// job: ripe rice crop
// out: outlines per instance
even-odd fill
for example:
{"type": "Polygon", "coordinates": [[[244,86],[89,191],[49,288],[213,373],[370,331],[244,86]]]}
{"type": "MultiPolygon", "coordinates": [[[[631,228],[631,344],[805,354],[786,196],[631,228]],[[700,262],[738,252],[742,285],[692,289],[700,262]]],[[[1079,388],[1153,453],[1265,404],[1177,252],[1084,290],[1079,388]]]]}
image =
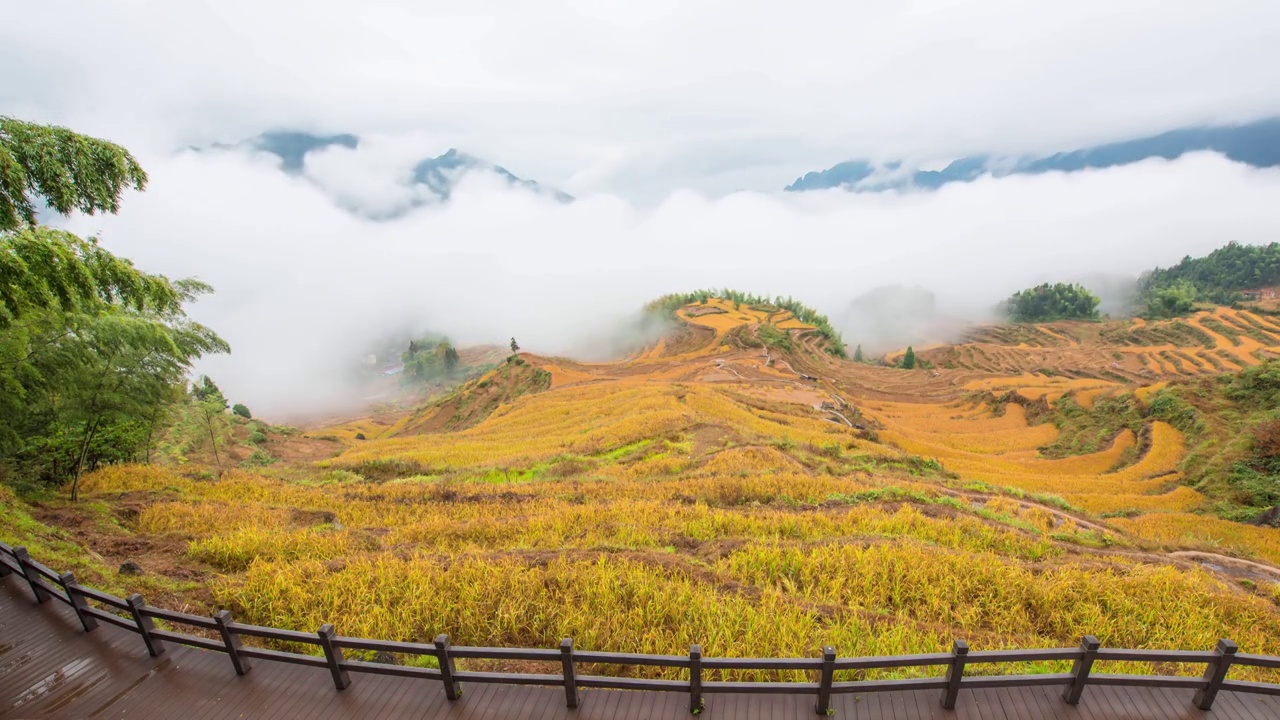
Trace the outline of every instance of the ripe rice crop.
{"type": "MultiPolygon", "coordinates": [[[[675,313],[706,329],[675,334],[620,363],[527,362],[551,373],[551,387],[520,396],[463,430],[410,435],[425,424],[351,424],[333,431],[347,450],[326,462],[217,473],[141,466],[104,467],[82,478],[99,533],[157,540],[211,590],[180,595],[201,613],[226,604],[246,621],[304,630],[332,621],[344,634],[424,642],[445,631],[459,644],[550,647],[572,635],[581,649],[680,654],[697,641],[708,656],[814,656],[828,643],[844,656],[944,651],[957,636],[979,648],[1074,646],[1086,632],[1113,646],[1201,649],[1230,636],[1247,652],[1280,653],[1280,611],[1269,587],[1248,589],[1233,580],[1157,554],[1157,548],[1214,550],[1280,563],[1277,533],[1191,514],[1206,498],[1183,483],[1188,441],[1166,422],[1090,441],[1097,452],[1054,459],[1040,456],[1042,446],[1067,442],[1036,399],[1073,393],[1079,405],[1123,385],[1119,381],[1063,377],[1052,362],[1032,364],[1045,372],[983,377],[939,365],[916,372],[836,361],[819,352],[786,355],[737,342],[751,336],[727,331],[746,323],[794,324],[788,313],[711,300],[712,314],[687,306],[675,313]],[[1013,389],[1028,402],[996,399],[1013,389]]],[[[975,364],[1016,367],[1021,358],[1090,351],[1090,328],[995,335],[968,354],[975,364]]],[[[1169,348],[1129,345],[1112,375],[1142,377],[1137,353],[1150,360],[1169,348]]],[[[719,674],[726,679],[760,679],[792,675],[763,671],[719,674]]],[[[650,668],[592,670],[672,677],[679,672],[650,668]]],[[[1207,372],[1208,366],[1183,357],[1186,372],[1207,372]]],[[[1040,663],[1035,671],[1066,671],[1065,663],[1040,663]]],[[[1170,331],[1152,322],[1146,343],[1170,331]]],[[[915,670],[885,670],[860,676],[905,675],[915,670]]],[[[1275,676],[1241,668],[1241,679],[1275,676]]],[[[790,337],[802,351],[811,333],[790,337]]]]}
{"type": "Polygon", "coordinates": [[[1134,518],[1118,518],[1108,521],[1114,526],[1141,538],[1175,548],[1226,552],[1260,559],[1280,565],[1280,532],[1272,528],[1250,526],[1213,517],[1182,513],[1147,514],[1134,518]]]}

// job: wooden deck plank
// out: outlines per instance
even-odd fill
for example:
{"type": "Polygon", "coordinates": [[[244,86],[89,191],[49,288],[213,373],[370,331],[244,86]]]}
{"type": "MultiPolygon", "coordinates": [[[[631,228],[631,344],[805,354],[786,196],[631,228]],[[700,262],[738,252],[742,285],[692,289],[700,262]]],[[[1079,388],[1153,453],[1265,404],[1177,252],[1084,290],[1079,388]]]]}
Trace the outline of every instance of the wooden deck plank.
{"type": "Polygon", "coordinates": [[[618,709],[614,716],[620,720],[631,720],[640,718],[642,714],[639,706],[646,697],[651,697],[651,694],[645,693],[624,693],[619,702],[618,709]]]}
{"type": "Polygon", "coordinates": [[[213,673],[207,656],[203,657],[197,654],[188,659],[186,650],[171,648],[152,662],[157,672],[135,688],[127,702],[116,703],[121,709],[120,714],[144,712],[146,717],[187,716],[191,709],[188,705],[193,698],[203,696],[207,697],[210,690],[216,688],[215,682],[220,681],[223,675],[213,673]],[[161,675],[165,676],[165,682],[154,682],[161,675]]]}
{"type": "Polygon", "coordinates": [[[57,601],[50,601],[43,606],[36,606],[28,595],[24,600],[28,603],[33,622],[8,624],[0,644],[8,648],[0,661],[0,672],[6,680],[0,687],[0,701],[6,709],[16,704],[27,705],[36,700],[42,688],[47,688],[48,684],[41,685],[42,680],[72,663],[83,664],[84,648],[69,637],[50,633],[43,619],[47,616],[55,625],[60,622],[56,607],[50,606],[57,601]]]}
{"type": "Polygon", "coordinates": [[[486,684],[463,685],[463,692],[459,699],[449,704],[455,709],[458,720],[481,720],[482,714],[488,705],[499,692],[499,686],[486,684]]]}
{"type": "MultiPolygon", "coordinates": [[[[1262,706],[1254,707],[1242,704],[1243,698],[1237,696],[1233,693],[1220,693],[1215,703],[1215,707],[1219,704],[1228,706],[1243,718],[1250,720],[1263,720],[1263,716],[1259,716],[1258,712],[1263,710],[1262,706]]],[[[1276,717],[1276,715],[1269,715],[1270,719],[1276,717]]]]}
{"type": "MultiPolygon", "coordinates": [[[[370,718],[384,717],[392,703],[398,703],[399,699],[410,687],[408,683],[397,682],[397,678],[389,676],[365,675],[352,677],[352,683],[345,689],[340,691],[333,685],[331,676],[325,669],[321,680],[323,689],[316,691],[334,695],[352,693],[357,699],[361,714],[370,718]]],[[[270,720],[280,720],[278,717],[270,720]]]]}
{"type": "Polygon", "coordinates": [[[1183,718],[1194,720],[1205,717],[1204,712],[1194,707],[1191,702],[1192,693],[1187,692],[1187,698],[1177,698],[1169,691],[1162,691],[1158,689],[1146,688],[1145,690],[1148,696],[1148,703],[1154,706],[1157,711],[1162,713],[1171,720],[1176,720],[1183,718]]]}
{"type": "Polygon", "coordinates": [[[1226,693],[1234,698],[1239,706],[1251,708],[1259,718],[1275,718],[1280,717],[1280,698],[1233,693],[1226,693]]]}
{"type": "Polygon", "coordinates": [[[1106,708],[1112,713],[1119,717],[1137,720],[1147,720],[1147,714],[1139,712],[1138,710],[1127,697],[1128,693],[1119,688],[1108,686],[1108,687],[1099,688],[1101,696],[1106,696],[1106,708]]]}
{"type": "MultiPolygon", "coordinates": [[[[531,692],[526,695],[522,704],[514,710],[515,716],[522,718],[530,718],[535,712],[535,708],[540,708],[545,707],[546,697],[539,693],[531,692]]],[[[581,702],[581,693],[578,700],[581,702]]]]}
{"type": "Polygon", "coordinates": [[[1048,687],[1029,688],[1028,693],[1040,709],[1041,714],[1050,720],[1080,720],[1078,711],[1063,701],[1061,695],[1063,686],[1046,686],[1048,687]]]}
{"type": "Polygon", "coordinates": [[[1030,720],[1056,720],[1052,712],[1047,712],[1040,702],[1040,698],[1036,688],[1025,688],[1027,689],[1011,690],[1011,693],[1016,693],[1021,699],[1027,711],[1027,718],[1030,720]]]}
{"type": "MultiPolygon", "coordinates": [[[[222,717],[250,717],[252,713],[275,688],[289,682],[296,677],[291,671],[294,667],[262,662],[255,665],[248,675],[241,677],[224,667],[218,669],[207,667],[203,669],[203,678],[193,678],[197,682],[189,682],[186,678],[194,673],[181,672],[185,686],[182,693],[171,690],[173,683],[149,681],[156,693],[170,693],[180,702],[200,692],[198,680],[203,679],[212,687],[218,687],[217,694],[206,694],[197,716],[202,720],[215,720],[222,717]]],[[[131,707],[142,707],[148,705],[147,696],[124,697],[118,704],[122,709],[121,715],[127,715],[131,707]]],[[[316,694],[327,692],[329,688],[316,688],[316,694]]]]}
{"type": "MultiPolygon", "coordinates": [[[[914,702],[916,715],[923,720],[933,720],[942,717],[943,709],[936,693],[918,692],[912,692],[906,694],[910,700],[914,702]]],[[[958,710],[964,706],[958,698],[956,706],[958,710]]]]}
{"type": "Polygon", "coordinates": [[[588,717],[590,712],[589,707],[599,694],[591,689],[579,689],[579,706],[576,710],[565,707],[564,703],[556,699],[548,698],[538,705],[535,712],[529,715],[529,720],[551,720],[574,713],[579,717],[588,717]]]}
{"type": "MultiPolygon", "coordinates": [[[[1002,701],[995,689],[982,689],[971,691],[975,699],[974,708],[977,712],[977,716],[982,720],[1020,720],[1015,716],[1009,716],[1006,712],[1002,701]]],[[[966,693],[962,689],[961,696],[966,693]]]]}

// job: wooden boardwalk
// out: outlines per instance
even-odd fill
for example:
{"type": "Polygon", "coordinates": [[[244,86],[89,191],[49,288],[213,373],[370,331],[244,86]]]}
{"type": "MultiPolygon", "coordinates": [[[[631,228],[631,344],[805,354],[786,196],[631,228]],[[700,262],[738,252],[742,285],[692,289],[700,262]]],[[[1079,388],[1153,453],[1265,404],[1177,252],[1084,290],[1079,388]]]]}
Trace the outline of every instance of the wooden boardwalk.
{"type": "MultiPolygon", "coordinates": [[[[566,709],[563,688],[467,684],[461,700],[448,702],[439,681],[383,676],[360,676],[345,691],[335,691],[328,670],[261,661],[251,673],[237,677],[226,654],[173,645],[160,658],[149,657],[138,635],[106,624],[86,634],[69,608],[55,601],[36,606],[26,582],[14,574],[0,579],[0,718],[146,718],[192,720],[235,718],[334,720],[341,718],[413,718],[459,720],[602,720],[606,718],[689,720],[688,694],[633,691],[584,690],[579,708],[566,709]]],[[[1222,691],[1212,712],[1194,709],[1191,690],[1118,687],[1089,687],[1078,707],[1065,704],[1057,687],[963,690],[955,711],[941,709],[938,691],[906,691],[834,696],[835,718],[907,720],[930,718],[941,720],[1166,720],[1170,719],[1273,720],[1280,717],[1280,699],[1222,691]]],[[[814,696],[709,694],[701,718],[733,718],[741,720],[804,720],[814,717],[814,696]]]]}

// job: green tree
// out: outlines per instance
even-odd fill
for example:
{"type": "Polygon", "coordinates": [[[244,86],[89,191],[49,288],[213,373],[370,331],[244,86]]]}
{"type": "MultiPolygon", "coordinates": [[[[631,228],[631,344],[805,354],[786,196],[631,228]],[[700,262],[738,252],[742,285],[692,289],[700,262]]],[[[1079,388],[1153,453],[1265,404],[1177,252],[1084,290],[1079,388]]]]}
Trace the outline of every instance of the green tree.
{"type": "Polygon", "coordinates": [[[916,357],[912,347],[909,345],[902,359],[902,367],[905,369],[914,369],[916,365],[916,357]]]}
{"type": "Polygon", "coordinates": [[[1196,285],[1187,279],[1178,279],[1167,285],[1149,290],[1146,294],[1146,300],[1145,315],[1152,318],[1163,318],[1174,317],[1190,313],[1194,308],[1197,295],[1196,285]]]}
{"type": "Polygon", "coordinates": [[[1195,297],[1207,302],[1229,304],[1242,298],[1241,291],[1280,285],[1280,243],[1273,242],[1266,245],[1243,245],[1234,241],[1200,258],[1185,257],[1178,264],[1167,269],[1157,268],[1143,275],[1139,282],[1139,302],[1166,311],[1172,308],[1186,308],[1174,314],[1190,312],[1191,308],[1181,301],[1187,294],[1185,286],[1193,288],[1195,297]],[[1176,298],[1160,293],[1180,284],[1184,288],[1178,292],[1176,298]]]}
{"type": "Polygon", "coordinates": [[[147,177],[127,151],[106,141],[81,136],[63,128],[40,126],[4,117],[0,119],[0,473],[47,482],[71,481],[72,498],[77,497],[80,474],[100,460],[112,461],[147,455],[156,425],[163,420],[194,360],[202,354],[229,350],[217,334],[185,317],[184,304],[211,288],[192,280],[175,281],[138,271],[132,263],[101,248],[96,240],[35,224],[38,202],[60,212],[115,212],[125,188],[142,189],[147,177]]]}
{"type": "Polygon", "coordinates": [[[1099,298],[1082,286],[1074,284],[1058,283],[1051,285],[1047,283],[1039,286],[1015,293],[1003,303],[1003,311],[1012,322],[1048,322],[1058,320],[1094,320],[1098,318],[1097,308],[1100,302],[1099,298]]]}
{"type": "Polygon", "coordinates": [[[512,336],[510,343],[510,348],[513,355],[519,352],[520,347],[515,338],[512,336]]]}
{"type": "Polygon", "coordinates": [[[461,362],[459,354],[449,339],[443,338],[434,342],[429,339],[411,342],[410,351],[401,355],[405,368],[405,377],[415,380],[426,381],[455,377],[461,369],[461,362]]]}
{"type": "Polygon", "coordinates": [[[863,362],[863,356],[862,349],[860,343],[856,347],[853,359],[856,362],[863,362]]]}
{"type": "Polygon", "coordinates": [[[443,341],[438,347],[442,360],[442,364],[446,375],[451,376],[457,373],[460,363],[460,357],[455,347],[447,341],[443,341]]]}
{"type": "Polygon", "coordinates": [[[123,148],[107,141],[78,134],[65,128],[30,123],[0,115],[0,232],[36,225],[36,208],[40,201],[64,215],[76,210],[90,214],[98,212],[117,213],[121,196],[126,187],[142,191],[147,181],[147,176],[135,159],[123,148]]]}
{"type": "Polygon", "coordinates": [[[232,408],[232,413],[237,416],[246,419],[252,419],[252,415],[248,407],[241,403],[236,403],[232,408]]]}
{"type": "Polygon", "coordinates": [[[218,471],[222,472],[221,459],[217,448],[230,436],[230,425],[226,416],[228,404],[222,393],[208,376],[202,376],[201,381],[193,385],[192,393],[201,423],[202,430],[207,433],[218,471]]]}

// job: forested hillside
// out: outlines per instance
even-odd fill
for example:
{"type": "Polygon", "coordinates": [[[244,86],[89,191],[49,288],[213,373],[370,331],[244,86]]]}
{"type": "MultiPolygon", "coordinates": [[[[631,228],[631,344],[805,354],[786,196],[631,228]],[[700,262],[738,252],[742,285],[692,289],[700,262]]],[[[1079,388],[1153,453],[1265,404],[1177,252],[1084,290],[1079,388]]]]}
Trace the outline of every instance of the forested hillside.
{"type": "Polygon", "coordinates": [[[1202,258],[1186,257],[1178,264],[1168,268],[1158,268],[1145,274],[1139,281],[1139,300],[1149,316],[1164,317],[1190,312],[1196,301],[1228,305],[1244,298],[1241,291],[1280,285],[1280,242],[1266,245],[1245,245],[1232,242],[1202,258]]]}

